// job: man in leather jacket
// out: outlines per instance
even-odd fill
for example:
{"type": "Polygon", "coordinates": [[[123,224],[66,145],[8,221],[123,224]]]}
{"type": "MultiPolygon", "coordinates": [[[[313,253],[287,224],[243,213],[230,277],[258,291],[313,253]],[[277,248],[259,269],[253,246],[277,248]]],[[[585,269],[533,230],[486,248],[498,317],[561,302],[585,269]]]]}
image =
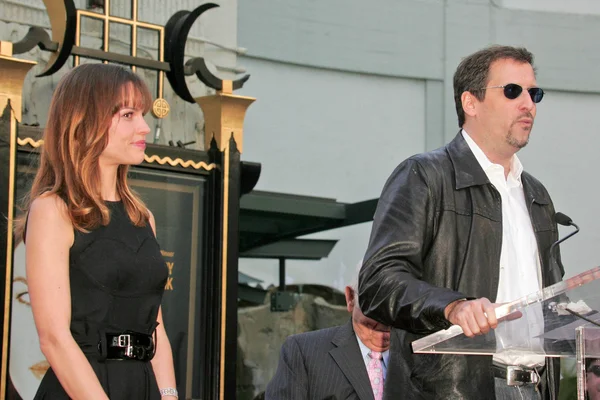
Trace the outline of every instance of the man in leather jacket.
{"type": "Polygon", "coordinates": [[[402,341],[395,352],[405,359],[397,363],[391,362],[388,379],[386,399],[474,399],[518,398],[526,392],[526,398],[556,399],[558,395],[559,363],[539,356],[520,361],[541,373],[540,385],[507,386],[499,375],[506,366],[490,356],[431,355],[411,354],[411,342],[433,332],[458,324],[467,336],[484,334],[498,326],[494,311],[496,304],[513,300],[559,281],[564,273],[559,255],[552,263],[549,251],[558,234],[554,217],[555,211],[548,192],[540,182],[523,170],[515,152],[527,144],[536,113],[536,104],[543,98],[543,91],[537,87],[532,56],[526,49],[503,46],[492,46],[470,55],[461,62],[454,76],[454,95],[461,132],[448,144],[440,149],[410,157],[398,166],[385,185],[377,207],[368,248],[360,275],[359,295],[361,308],[368,317],[401,330],[402,341]],[[393,372],[393,364],[402,365],[393,372]]]}

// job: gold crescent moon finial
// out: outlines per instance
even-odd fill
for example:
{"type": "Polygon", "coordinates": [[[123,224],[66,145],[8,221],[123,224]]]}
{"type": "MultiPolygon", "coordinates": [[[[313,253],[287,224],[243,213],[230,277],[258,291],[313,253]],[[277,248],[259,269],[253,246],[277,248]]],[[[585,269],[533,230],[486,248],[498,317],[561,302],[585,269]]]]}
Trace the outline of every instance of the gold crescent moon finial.
{"type": "Polygon", "coordinates": [[[77,21],[77,10],[74,4],[73,0],[43,0],[45,6],[49,17],[52,33],[52,41],[58,43],[59,47],[57,51],[52,53],[45,68],[41,73],[37,75],[38,77],[51,75],[59,70],[67,60],[71,53],[75,40],[77,21]]]}

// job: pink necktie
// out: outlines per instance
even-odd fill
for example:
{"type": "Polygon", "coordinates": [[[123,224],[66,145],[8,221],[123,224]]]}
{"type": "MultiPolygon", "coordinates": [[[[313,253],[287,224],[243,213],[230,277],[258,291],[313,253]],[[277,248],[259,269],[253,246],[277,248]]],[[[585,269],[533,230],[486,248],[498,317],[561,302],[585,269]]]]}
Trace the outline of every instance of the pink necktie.
{"type": "Polygon", "coordinates": [[[382,353],[373,351],[368,354],[371,359],[368,365],[367,371],[371,384],[375,400],[382,400],[383,396],[384,383],[383,379],[382,353]]]}

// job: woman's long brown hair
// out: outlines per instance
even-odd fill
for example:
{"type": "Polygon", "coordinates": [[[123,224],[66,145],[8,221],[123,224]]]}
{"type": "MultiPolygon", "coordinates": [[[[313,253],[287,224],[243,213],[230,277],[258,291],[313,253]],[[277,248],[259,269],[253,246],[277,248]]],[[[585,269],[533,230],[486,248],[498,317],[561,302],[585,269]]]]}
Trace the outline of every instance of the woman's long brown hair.
{"type": "MultiPolygon", "coordinates": [[[[99,165],[99,157],[108,144],[109,137],[108,132],[111,125],[113,115],[125,106],[141,109],[146,113],[151,105],[151,95],[146,85],[140,77],[130,70],[115,64],[82,64],[69,72],[61,79],[55,90],[51,101],[47,125],[44,131],[39,166],[29,194],[24,200],[23,210],[27,213],[32,202],[41,195],[56,194],[65,201],[69,216],[75,229],[85,232],[101,225],[107,225],[110,220],[110,213],[99,192],[101,187],[99,165]]],[[[144,226],[149,218],[149,213],[143,202],[129,187],[127,181],[128,165],[119,165],[117,173],[117,192],[132,222],[137,226],[144,226]]],[[[23,217],[16,224],[16,238],[23,238],[25,221],[23,217]]]]}

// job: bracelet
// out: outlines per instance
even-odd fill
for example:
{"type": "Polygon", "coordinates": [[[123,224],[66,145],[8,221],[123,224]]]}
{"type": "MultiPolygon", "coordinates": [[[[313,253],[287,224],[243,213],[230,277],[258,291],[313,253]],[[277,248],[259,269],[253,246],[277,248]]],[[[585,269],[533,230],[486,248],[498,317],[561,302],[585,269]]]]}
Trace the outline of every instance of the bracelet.
{"type": "Polygon", "coordinates": [[[171,388],[166,388],[160,389],[160,392],[161,396],[173,396],[177,398],[178,398],[178,393],[177,389],[170,387],[171,388]]]}

